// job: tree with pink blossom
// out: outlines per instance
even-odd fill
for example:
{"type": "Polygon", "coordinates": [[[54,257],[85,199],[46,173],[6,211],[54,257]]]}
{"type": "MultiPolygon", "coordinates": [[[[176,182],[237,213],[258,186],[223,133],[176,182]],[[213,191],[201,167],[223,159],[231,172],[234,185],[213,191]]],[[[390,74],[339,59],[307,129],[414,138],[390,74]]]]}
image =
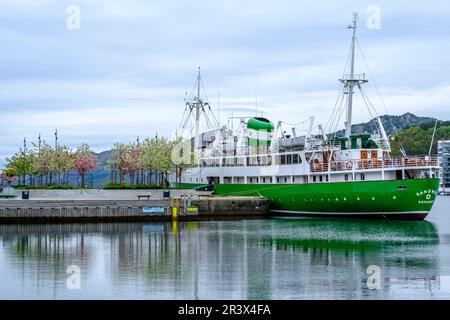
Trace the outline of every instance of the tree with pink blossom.
{"type": "Polygon", "coordinates": [[[81,187],[84,188],[85,186],[85,176],[90,172],[97,168],[97,158],[90,149],[89,144],[83,143],[80,147],[79,146],[73,156],[74,158],[74,169],[77,171],[81,178],[81,187]]]}
{"type": "Polygon", "coordinates": [[[134,184],[135,182],[136,175],[142,168],[143,167],[140,155],[141,153],[140,147],[139,144],[131,143],[128,146],[128,152],[126,156],[126,171],[129,175],[130,179],[130,184],[134,184]]]}

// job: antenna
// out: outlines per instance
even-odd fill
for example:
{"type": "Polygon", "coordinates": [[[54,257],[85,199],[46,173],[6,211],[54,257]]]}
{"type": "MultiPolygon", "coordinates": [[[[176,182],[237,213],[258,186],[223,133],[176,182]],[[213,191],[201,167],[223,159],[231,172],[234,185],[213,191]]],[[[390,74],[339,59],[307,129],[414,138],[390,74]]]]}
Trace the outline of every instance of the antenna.
{"type": "Polygon", "coordinates": [[[220,125],[220,97],[221,81],[220,73],[220,69],[219,67],[218,74],[218,83],[217,100],[217,105],[218,121],[220,125]]]}
{"type": "Polygon", "coordinates": [[[200,102],[200,94],[201,78],[201,68],[199,65],[198,69],[197,86],[197,98],[200,102]]]}

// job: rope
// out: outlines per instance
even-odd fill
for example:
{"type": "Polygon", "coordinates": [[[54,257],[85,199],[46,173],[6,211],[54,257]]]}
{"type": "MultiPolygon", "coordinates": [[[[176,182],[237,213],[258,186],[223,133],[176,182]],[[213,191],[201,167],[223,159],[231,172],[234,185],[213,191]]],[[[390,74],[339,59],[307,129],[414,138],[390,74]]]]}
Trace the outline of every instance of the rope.
{"type": "MultiPolygon", "coordinates": [[[[388,113],[388,111],[385,103],[379,90],[378,86],[372,73],[369,65],[361,48],[358,40],[356,39],[357,46],[359,50],[369,73],[370,78],[371,78],[378,95],[384,108],[384,110],[390,123],[392,128],[392,133],[394,130],[394,125],[392,120],[388,113]]],[[[395,140],[393,140],[394,142],[400,150],[404,150],[404,148],[402,144],[395,140]]],[[[380,116],[380,121],[383,122],[383,120],[380,116]]]]}
{"type": "Polygon", "coordinates": [[[312,117],[309,118],[302,122],[298,123],[292,124],[282,121],[282,123],[283,123],[290,126],[295,126],[303,124],[311,120],[312,117]]]}

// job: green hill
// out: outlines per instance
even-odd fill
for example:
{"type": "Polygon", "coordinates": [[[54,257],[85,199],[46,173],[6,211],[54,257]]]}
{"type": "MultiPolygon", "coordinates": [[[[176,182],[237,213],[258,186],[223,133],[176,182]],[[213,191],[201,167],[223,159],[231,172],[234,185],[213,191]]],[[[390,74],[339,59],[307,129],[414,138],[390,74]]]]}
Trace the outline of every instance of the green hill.
{"type": "MultiPolygon", "coordinates": [[[[403,129],[395,133],[391,137],[391,145],[393,154],[397,156],[401,154],[399,146],[402,146],[408,155],[428,155],[435,124],[435,121],[429,121],[403,129]]],[[[439,121],[437,127],[431,154],[437,154],[437,141],[442,140],[450,140],[450,121],[439,121]]]]}

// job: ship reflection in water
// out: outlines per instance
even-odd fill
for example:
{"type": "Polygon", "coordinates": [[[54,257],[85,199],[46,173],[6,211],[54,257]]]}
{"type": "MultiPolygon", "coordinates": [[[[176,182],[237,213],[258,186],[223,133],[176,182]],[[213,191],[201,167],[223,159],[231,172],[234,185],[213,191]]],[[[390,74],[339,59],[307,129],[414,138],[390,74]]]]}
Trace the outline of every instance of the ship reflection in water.
{"type": "Polygon", "coordinates": [[[89,299],[93,298],[132,299],[383,299],[450,298],[450,272],[447,268],[450,238],[438,231],[436,222],[349,221],[305,219],[250,220],[158,223],[34,225],[0,225],[0,299],[24,298],[89,299]],[[381,273],[381,289],[371,291],[367,285],[367,268],[372,265],[379,266],[381,273]],[[70,265],[80,266],[81,290],[68,290],[67,280],[71,275],[66,272],[70,265]]]}

